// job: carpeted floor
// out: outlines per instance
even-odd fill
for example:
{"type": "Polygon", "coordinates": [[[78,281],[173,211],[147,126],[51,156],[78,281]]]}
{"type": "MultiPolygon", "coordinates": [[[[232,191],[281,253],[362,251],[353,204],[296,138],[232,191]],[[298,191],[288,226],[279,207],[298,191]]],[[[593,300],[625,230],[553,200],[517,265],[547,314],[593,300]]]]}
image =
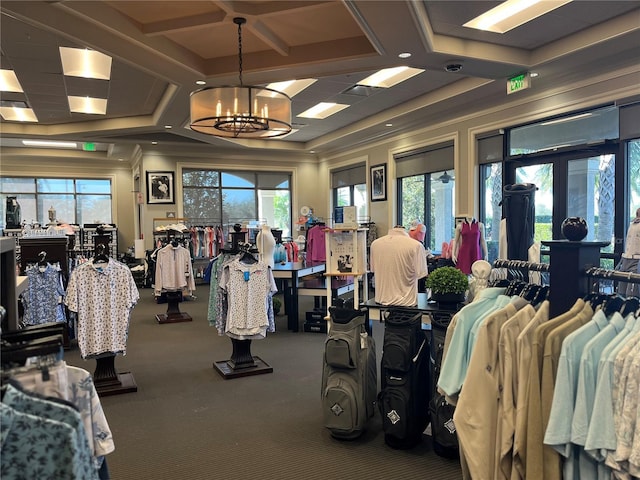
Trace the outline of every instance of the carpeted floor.
{"type": "MultiPolygon", "coordinates": [[[[252,352],[273,367],[273,373],[224,380],[213,367],[213,362],[229,359],[232,343],[207,324],[208,286],[200,286],[197,291],[198,299],[180,304],[180,309],[193,317],[193,322],[158,324],[154,315],[166,312],[166,305],[154,303],[151,289],[141,289],[141,301],[133,310],[127,354],[116,358],[116,367],[119,372],[131,371],[138,387],[138,392],[103,397],[101,401],[114,436],[116,451],[106,457],[112,480],[206,480],[216,479],[233,480],[321,480],[460,479],[461,475],[458,462],[434,455],[427,435],[419,446],[407,451],[393,450],[384,444],[379,413],[374,418],[366,434],[357,440],[347,442],[334,440],[323,426],[320,404],[320,387],[324,334],[286,331],[286,316],[277,317],[278,331],[264,340],[252,342],[252,352]]],[[[94,372],[95,360],[83,361],[75,349],[65,353],[67,362],[94,372]]],[[[374,331],[380,358],[383,325],[375,324],[374,331]]],[[[305,310],[313,307],[301,301],[301,325],[305,310]]]]}

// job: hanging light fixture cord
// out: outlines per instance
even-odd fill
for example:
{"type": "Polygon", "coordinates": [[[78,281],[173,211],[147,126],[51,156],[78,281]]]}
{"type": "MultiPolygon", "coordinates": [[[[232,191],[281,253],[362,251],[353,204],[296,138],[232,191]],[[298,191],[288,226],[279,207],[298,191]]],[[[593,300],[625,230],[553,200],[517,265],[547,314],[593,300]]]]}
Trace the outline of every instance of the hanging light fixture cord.
{"type": "Polygon", "coordinates": [[[235,17],[233,21],[238,25],[238,49],[239,71],[239,80],[240,86],[243,86],[242,75],[242,69],[243,65],[242,56],[242,24],[246,23],[246,19],[241,17],[235,17]]]}

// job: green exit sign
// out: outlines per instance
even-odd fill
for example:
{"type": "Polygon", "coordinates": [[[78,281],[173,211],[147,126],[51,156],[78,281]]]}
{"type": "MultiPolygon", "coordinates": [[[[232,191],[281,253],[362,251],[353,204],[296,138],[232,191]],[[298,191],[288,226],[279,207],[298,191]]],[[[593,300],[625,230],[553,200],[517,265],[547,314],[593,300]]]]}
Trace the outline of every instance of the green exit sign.
{"type": "Polygon", "coordinates": [[[530,88],[531,84],[530,77],[529,73],[525,73],[508,79],[507,84],[507,94],[511,94],[525,89],[530,88]]]}
{"type": "Polygon", "coordinates": [[[86,151],[96,151],[96,147],[95,143],[92,143],[87,142],[83,143],[83,150],[86,151]]]}

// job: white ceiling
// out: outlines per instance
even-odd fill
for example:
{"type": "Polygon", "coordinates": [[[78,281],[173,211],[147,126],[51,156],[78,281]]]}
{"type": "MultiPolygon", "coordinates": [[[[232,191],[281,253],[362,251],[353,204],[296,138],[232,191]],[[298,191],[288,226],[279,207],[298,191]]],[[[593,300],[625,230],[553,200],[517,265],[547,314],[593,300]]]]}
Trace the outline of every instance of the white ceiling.
{"type": "Polygon", "coordinates": [[[50,138],[95,142],[115,155],[132,145],[153,142],[208,144],[224,149],[243,148],[254,145],[278,150],[326,152],[352,146],[460,113],[463,109],[490,105],[505,95],[505,78],[533,69],[541,75],[534,81],[546,85],[636,63],[640,57],[640,1],[592,0],[575,1],[503,35],[464,28],[462,24],[501,2],[493,1],[412,1],[398,0],[312,1],[234,1],[230,0],[138,1],[2,1],[0,22],[1,68],[14,69],[25,90],[24,94],[2,93],[2,100],[28,102],[39,119],[38,125],[2,121],[1,147],[13,146],[12,138],[50,138]],[[209,86],[238,84],[238,34],[232,19],[237,16],[248,18],[243,30],[243,83],[259,85],[296,78],[319,78],[315,84],[292,99],[293,124],[299,131],[281,139],[249,143],[202,135],[187,129],[189,93],[198,88],[195,82],[204,78],[209,86]],[[58,46],[92,48],[113,57],[111,82],[62,76],[58,46]],[[344,92],[377,69],[405,64],[427,71],[389,89],[372,89],[364,97],[344,92]],[[69,113],[66,95],[108,97],[107,116],[69,113]],[[348,104],[352,106],[324,120],[295,118],[298,114],[322,100],[348,104]],[[456,62],[464,67],[457,73],[446,73],[445,66],[456,62]],[[400,52],[413,53],[408,61],[397,58],[400,52]]]}

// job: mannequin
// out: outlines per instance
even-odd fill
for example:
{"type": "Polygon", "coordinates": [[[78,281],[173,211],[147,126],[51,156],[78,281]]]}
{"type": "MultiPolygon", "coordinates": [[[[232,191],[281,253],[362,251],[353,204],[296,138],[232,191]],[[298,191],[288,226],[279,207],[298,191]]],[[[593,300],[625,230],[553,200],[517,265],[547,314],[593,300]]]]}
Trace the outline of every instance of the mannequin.
{"type": "Polygon", "coordinates": [[[269,226],[264,224],[256,236],[256,243],[259,253],[259,260],[274,269],[274,254],[276,242],[269,226]]]}
{"type": "Polygon", "coordinates": [[[375,283],[375,300],[378,304],[400,306],[416,306],[418,297],[418,281],[427,276],[427,267],[425,247],[421,243],[413,240],[401,225],[389,230],[386,236],[380,237],[373,241],[370,248],[370,270],[374,273],[375,283]]]}
{"type": "Polygon", "coordinates": [[[426,234],[426,226],[420,222],[414,221],[411,226],[409,230],[409,236],[420,242],[423,242],[426,234]]]}
{"type": "Polygon", "coordinates": [[[455,233],[452,258],[457,268],[467,275],[472,273],[471,267],[474,262],[478,260],[484,260],[488,257],[486,242],[484,236],[484,225],[474,218],[466,217],[463,221],[458,223],[455,233]]]}
{"type": "MultiPolygon", "coordinates": [[[[621,259],[616,269],[625,272],[640,273],[640,208],[637,208],[635,217],[632,221],[627,232],[625,243],[625,249],[621,259]]],[[[618,282],[617,293],[628,296],[638,296],[639,293],[637,284],[622,282],[618,282]]]]}

